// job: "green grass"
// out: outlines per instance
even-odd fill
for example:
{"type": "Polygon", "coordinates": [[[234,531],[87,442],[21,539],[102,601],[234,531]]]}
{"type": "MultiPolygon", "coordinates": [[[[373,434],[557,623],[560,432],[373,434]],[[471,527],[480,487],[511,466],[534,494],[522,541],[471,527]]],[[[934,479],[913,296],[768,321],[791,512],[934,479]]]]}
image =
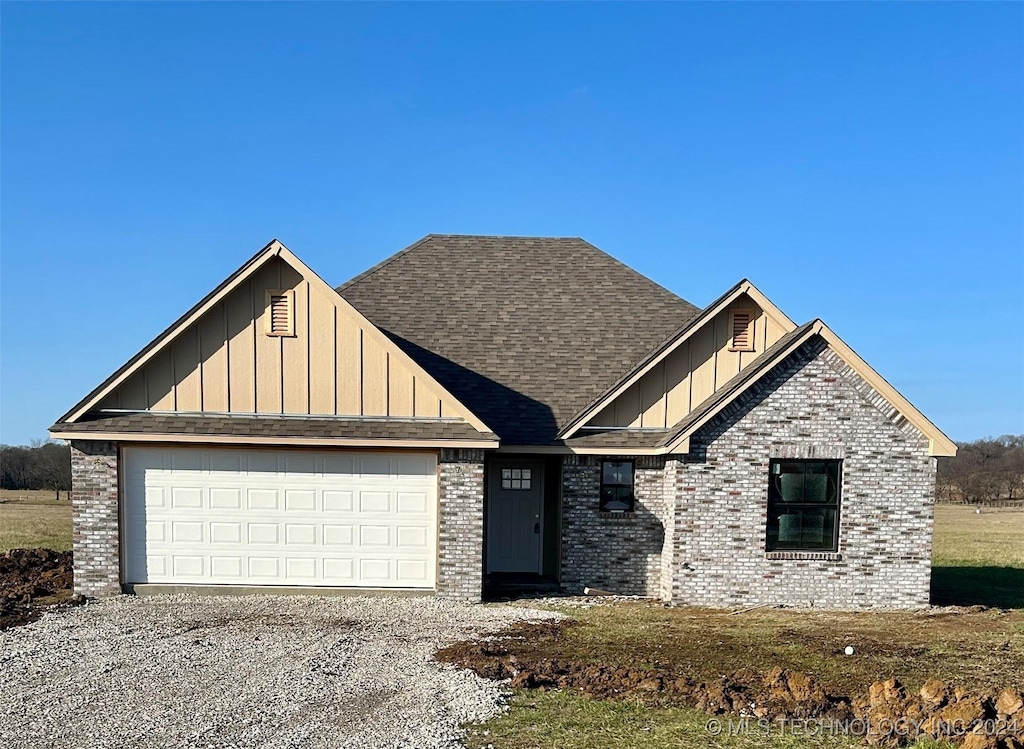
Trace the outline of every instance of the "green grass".
{"type": "MultiPolygon", "coordinates": [[[[650,708],[636,702],[606,702],[564,692],[520,692],[515,695],[509,712],[481,726],[470,727],[465,743],[472,749],[484,749],[492,746],[498,749],[769,749],[861,749],[864,745],[861,737],[840,735],[839,730],[810,737],[808,727],[798,724],[781,731],[776,725],[766,729],[753,722],[745,726],[735,717],[730,728],[729,717],[708,715],[697,710],[673,708],[650,708]],[[709,730],[709,721],[715,721],[715,727],[709,730]]],[[[935,749],[948,746],[930,741],[918,741],[913,749],[935,749]]]]}
{"type": "Polygon", "coordinates": [[[56,500],[53,491],[0,490],[0,553],[16,548],[47,548],[59,551],[72,549],[71,506],[67,499],[56,500]]]}
{"type": "Polygon", "coordinates": [[[938,604],[981,605],[1008,608],[1024,608],[1024,509],[985,509],[979,514],[970,506],[936,506],[933,558],[933,601],[938,604]]]}
{"type": "MultiPolygon", "coordinates": [[[[629,666],[680,667],[695,677],[709,677],[747,667],[763,671],[775,664],[809,673],[834,689],[859,692],[874,680],[897,676],[914,689],[930,675],[973,689],[1024,685],[1024,676],[1017,665],[1024,661],[1024,511],[990,510],[977,514],[970,507],[938,506],[935,512],[933,595],[936,603],[969,606],[977,604],[1020,610],[953,613],[802,613],[762,609],[731,617],[727,612],[693,609],[666,609],[655,606],[611,606],[565,612],[583,621],[554,642],[526,645],[550,656],[629,666]],[[854,658],[837,655],[848,642],[858,647],[854,658]]],[[[507,713],[486,723],[468,728],[467,745],[473,749],[634,749],[754,749],[848,749],[865,746],[860,738],[841,736],[810,737],[779,733],[711,736],[705,728],[710,716],[694,710],[651,706],[635,702],[594,700],[575,693],[517,690],[507,713]]],[[[936,749],[950,745],[920,740],[913,749],[936,749]]]]}

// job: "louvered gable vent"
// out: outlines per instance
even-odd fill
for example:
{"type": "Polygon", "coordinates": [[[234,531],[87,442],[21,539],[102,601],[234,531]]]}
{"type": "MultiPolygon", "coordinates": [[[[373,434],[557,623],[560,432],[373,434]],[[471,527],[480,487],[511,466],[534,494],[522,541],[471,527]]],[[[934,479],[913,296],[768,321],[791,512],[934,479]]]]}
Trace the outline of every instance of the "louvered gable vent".
{"type": "Polygon", "coordinates": [[[294,336],[294,291],[267,291],[268,314],[267,319],[267,334],[277,336],[294,336]]]}
{"type": "Polygon", "coordinates": [[[731,326],[731,350],[736,351],[754,351],[753,330],[753,312],[750,310],[733,310],[730,314],[731,326]]]}

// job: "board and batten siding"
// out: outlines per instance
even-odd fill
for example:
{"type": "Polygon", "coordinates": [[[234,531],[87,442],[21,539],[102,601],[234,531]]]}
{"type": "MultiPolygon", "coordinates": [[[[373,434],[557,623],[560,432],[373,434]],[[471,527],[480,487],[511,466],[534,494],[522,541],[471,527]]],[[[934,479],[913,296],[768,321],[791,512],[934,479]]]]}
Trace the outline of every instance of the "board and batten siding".
{"type": "Polygon", "coordinates": [[[281,258],[273,258],[263,266],[106,397],[98,408],[160,411],[358,416],[445,417],[458,415],[458,406],[410,367],[402,355],[397,355],[379,341],[380,334],[330,295],[313,285],[281,258]],[[294,291],[294,336],[267,335],[267,290],[294,291]]]}
{"type": "Polygon", "coordinates": [[[644,428],[664,429],[672,427],[782,337],[789,329],[768,314],[745,293],[712,318],[595,416],[587,425],[597,427],[644,428]],[[750,310],[753,315],[753,351],[731,351],[730,314],[731,310],[750,310]]]}

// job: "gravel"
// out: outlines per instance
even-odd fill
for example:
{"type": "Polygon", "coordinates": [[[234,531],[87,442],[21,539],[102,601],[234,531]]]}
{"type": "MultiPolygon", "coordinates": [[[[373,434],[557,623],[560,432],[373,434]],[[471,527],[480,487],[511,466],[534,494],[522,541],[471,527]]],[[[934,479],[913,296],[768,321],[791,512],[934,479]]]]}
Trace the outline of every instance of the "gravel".
{"type": "Polygon", "coordinates": [[[437,648],[527,619],[555,618],[556,613],[505,606],[466,605],[432,598],[319,597],[263,596],[239,597],[162,596],[142,598],[124,596],[46,616],[35,624],[0,632],[0,734],[6,747],[161,747],[423,747],[458,747],[464,723],[488,720],[504,708],[503,686],[431,660],[437,648]]]}

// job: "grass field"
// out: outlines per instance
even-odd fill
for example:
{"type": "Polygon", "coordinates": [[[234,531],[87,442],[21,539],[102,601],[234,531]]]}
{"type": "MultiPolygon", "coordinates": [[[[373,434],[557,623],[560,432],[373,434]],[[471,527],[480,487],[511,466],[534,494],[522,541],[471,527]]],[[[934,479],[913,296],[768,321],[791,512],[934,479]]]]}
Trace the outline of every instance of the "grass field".
{"type": "MultiPolygon", "coordinates": [[[[762,671],[777,665],[811,674],[830,688],[846,693],[866,690],[871,681],[896,676],[915,689],[930,675],[972,689],[1024,686],[1024,563],[1024,510],[989,510],[977,515],[972,507],[937,506],[935,515],[933,597],[941,604],[1000,606],[1009,609],[950,613],[802,613],[779,610],[759,610],[736,615],[718,611],[637,606],[619,606],[565,611],[583,622],[555,642],[540,645],[552,657],[580,659],[639,668],[678,665],[695,677],[712,678],[745,666],[762,671]],[[854,644],[858,652],[852,659],[839,654],[846,644],[854,644]]],[[[860,738],[825,734],[813,736],[777,733],[713,736],[705,729],[710,716],[696,710],[647,706],[634,701],[598,701],[563,691],[542,692],[518,690],[506,715],[469,730],[468,745],[474,749],[703,749],[710,746],[725,749],[850,749],[864,746],[860,738]]],[[[920,740],[913,749],[931,749],[948,745],[920,740]]]]}
{"type": "Polygon", "coordinates": [[[978,515],[972,507],[940,505],[935,510],[933,561],[933,602],[938,604],[981,605],[1024,609],[1024,510],[1006,509],[985,509],[978,515]]]}
{"type": "Polygon", "coordinates": [[[71,505],[65,493],[61,493],[62,498],[58,501],[51,490],[0,490],[0,553],[16,548],[35,548],[40,547],[63,551],[71,549],[71,505]]]}
{"type": "MultiPolygon", "coordinates": [[[[1018,610],[920,614],[894,613],[836,614],[759,610],[731,617],[727,612],[640,606],[617,606],[568,611],[583,622],[553,647],[559,657],[571,656],[640,668],[661,665],[674,658],[696,676],[709,677],[745,666],[765,670],[776,664],[810,673],[834,689],[852,690],[883,677],[897,676],[914,687],[931,675],[973,688],[1024,684],[1019,664],[1024,662],[1024,511],[989,510],[977,515],[971,507],[937,506],[935,527],[933,593],[937,603],[997,606],[1018,610]],[[836,655],[847,643],[854,643],[859,653],[854,659],[836,655]]],[[[705,729],[709,716],[694,710],[645,706],[636,702],[596,701],[566,692],[519,691],[508,713],[482,726],[472,726],[467,743],[475,749],[490,746],[496,749],[640,749],[695,749],[715,746],[724,749],[849,749],[863,745],[858,738],[827,735],[812,737],[787,734],[711,735],[705,729]]],[[[50,492],[0,491],[0,552],[17,547],[71,548],[70,502],[55,500],[50,492]]],[[[914,749],[929,749],[940,745],[921,742],[914,749]]]]}

